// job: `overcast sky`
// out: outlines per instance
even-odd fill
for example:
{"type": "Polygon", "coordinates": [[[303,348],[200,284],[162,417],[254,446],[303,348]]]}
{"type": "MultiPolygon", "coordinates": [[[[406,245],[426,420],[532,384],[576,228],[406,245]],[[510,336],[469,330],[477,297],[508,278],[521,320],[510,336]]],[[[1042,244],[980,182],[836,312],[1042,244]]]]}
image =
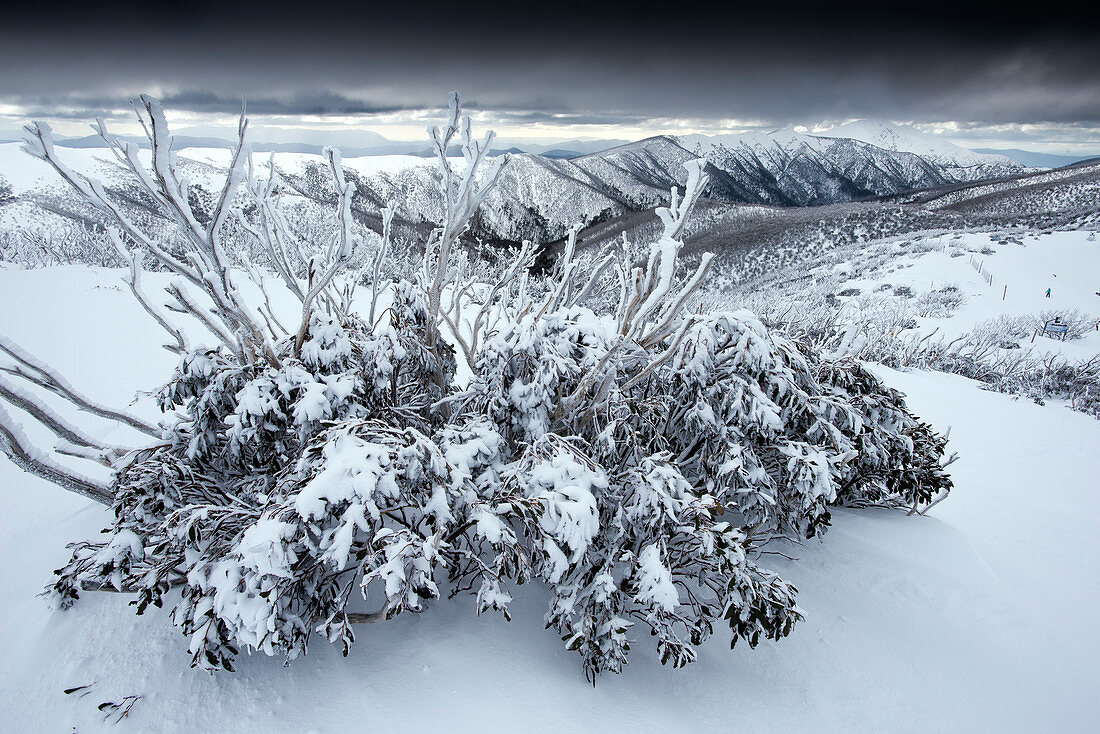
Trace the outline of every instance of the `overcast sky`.
{"type": "Polygon", "coordinates": [[[450,89],[459,89],[476,123],[510,139],[638,138],[657,133],[715,132],[798,127],[814,132],[860,117],[910,123],[971,147],[1010,147],[1077,154],[1100,152],[1100,27],[1048,3],[1014,15],[1007,5],[983,7],[923,2],[908,11],[848,3],[808,9],[789,3],[770,3],[771,11],[709,10],[703,5],[672,1],[658,14],[626,1],[615,6],[522,3],[434,5],[393,0],[373,11],[374,3],[315,2],[226,4],[198,0],[153,13],[149,5],[41,4],[5,13],[0,32],[0,134],[14,130],[30,118],[50,120],[61,134],[86,134],[85,121],[108,116],[120,133],[128,130],[128,99],[145,91],[163,99],[177,128],[230,135],[244,94],[255,126],[293,138],[297,130],[372,130],[395,140],[420,139],[426,124],[437,121],[450,89]]]}

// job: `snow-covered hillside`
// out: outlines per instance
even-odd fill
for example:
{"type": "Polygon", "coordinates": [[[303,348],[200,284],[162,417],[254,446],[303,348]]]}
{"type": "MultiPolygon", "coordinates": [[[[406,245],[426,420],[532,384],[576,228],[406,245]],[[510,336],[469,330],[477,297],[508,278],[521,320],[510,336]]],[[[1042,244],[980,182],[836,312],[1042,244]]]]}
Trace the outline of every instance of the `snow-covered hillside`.
{"type": "MultiPolygon", "coordinates": [[[[179,632],[159,609],[137,618],[122,596],[91,592],[69,612],[50,612],[36,595],[68,556],[65,543],[93,537],[109,521],[107,509],[30,477],[0,459],[0,551],[9,563],[0,578],[0,642],[6,654],[0,670],[0,715],[12,731],[273,732],[446,731],[688,731],[734,726],[752,731],[1087,731],[1091,726],[1092,688],[1100,642],[1091,616],[1100,599],[1100,496],[1095,490],[1100,467],[1100,422],[1056,404],[1041,405],[990,392],[959,376],[872,367],[887,383],[906,392],[913,410],[941,430],[951,427],[950,449],[962,457],[950,467],[956,489],[925,518],[882,509],[838,510],[824,542],[774,548],[798,561],[772,556],[768,563],[797,586],[807,618],[784,640],[731,651],[721,635],[701,647],[699,662],[680,671],[660,666],[648,645],[640,644],[625,673],[586,684],[574,655],[543,628],[544,595],[527,593],[513,604],[510,624],[495,615],[475,616],[469,599],[436,602],[426,613],[362,627],[348,659],[321,639],[289,667],[263,655],[241,657],[234,675],[190,670],[179,632]],[[97,707],[137,695],[127,719],[116,725],[97,707]]],[[[158,327],[136,307],[118,270],[74,266],[33,270],[0,268],[0,331],[51,362],[93,397],[119,406],[164,379],[175,359],[158,347],[158,327]]],[[[961,330],[991,315],[1052,306],[1097,311],[1091,278],[1100,270],[1100,245],[1080,233],[1062,233],[999,246],[983,265],[996,276],[991,289],[964,258],[937,249],[899,257],[878,276],[847,281],[853,286],[959,284],[970,299],[940,326],[961,330]],[[1000,301],[1003,282],[1015,296],[1000,301]]],[[[942,241],[948,248],[989,243],[989,237],[976,233],[942,241]]],[[[1076,343],[1045,343],[1068,350],[1096,346],[1095,336],[1076,343]]],[[[150,272],[148,289],[167,279],[150,272]]],[[[132,410],[153,409],[143,396],[132,410]]],[[[121,430],[99,421],[100,433],[121,430]]]]}
{"type": "MultiPolygon", "coordinates": [[[[763,133],[680,136],[681,145],[707,158],[719,168],[732,174],[759,171],[757,189],[765,192],[770,175],[791,200],[800,205],[838,202],[871,195],[882,195],[946,184],[1015,175],[1027,169],[1006,156],[975,153],[936,136],[886,122],[858,121],[814,135],[784,129],[763,133]]],[[[765,202],[786,204],[781,198],[765,202]]]]}
{"type": "Polygon", "coordinates": [[[909,190],[942,185],[954,179],[935,164],[914,153],[892,151],[854,140],[819,137],[783,130],[767,134],[753,133],[729,136],[686,136],[680,141],[721,170],[746,179],[761,201],[771,204],[804,206],[844,202],[862,198],[894,194],[909,190]]]}
{"type": "MultiPolygon", "coordinates": [[[[882,292],[887,285],[895,289],[907,286],[914,294],[950,284],[959,288],[966,299],[950,316],[920,319],[925,332],[935,329],[950,339],[965,334],[981,323],[997,317],[1037,316],[1044,312],[1077,310],[1094,323],[1100,316],[1100,242],[1089,238],[1089,232],[1056,232],[1022,237],[1019,244],[998,244],[998,238],[982,233],[943,235],[926,240],[937,249],[892,259],[881,269],[843,282],[842,288],[854,288],[863,293],[882,292]]],[[[1064,354],[1075,359],[1084,359],[1100,353],[1100,330],[1089,329],[1080,339],[1061,341],[1048,338],[1021,339],[1021,347],[1064,354]]]]}

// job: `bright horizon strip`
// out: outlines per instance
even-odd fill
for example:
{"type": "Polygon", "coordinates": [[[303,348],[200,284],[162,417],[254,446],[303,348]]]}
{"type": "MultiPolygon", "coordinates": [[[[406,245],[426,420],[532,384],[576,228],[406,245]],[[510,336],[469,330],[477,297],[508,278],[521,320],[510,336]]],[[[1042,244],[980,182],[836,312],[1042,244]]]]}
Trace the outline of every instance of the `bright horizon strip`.
{"type": "MultiPolygon", "coordinates": [[[[476,110],[471,114],[475,135],[494,129],[499,140],[515,144],[549,144],[574,140],[638,140],[659,135],[733,135],[745,133],[767,133],[777,129],[786,129],[817,136],[832,128],[858,118],[802,124],[781,124],[758,120],[654,119],[648,124],[599,123],[557,124],[546,122],[519,124],[500,118],[501,112],[476,110]]],[[[265,131],[271,131],[282,142],[326,144],[326,134],[377,133],[395,143],[427,142],[426,128],[441,119],[442,110],[428,109],[368,116],[330,115],[249,115],[253,141],[266,142],[265,131]]],[[[1100,154],[1100,127],[1030,124],[967,125],[954,122],[917,123],[910,121],[889,121],[942,139],[965,148],[1014,148],[1041,153],[1072,155],[1100,154]]],[[[60,118],[23,110],[17,105],[0,103],[0,136],[8,139],[17,138],[23,125],[35,118],[49,122],[59,137],[81,137],[91,134],[95,113],[90,111],[87,119],[78,118],[78,111],[59,110],[60,118]]],[[[179,134],[230,139],[235,129],[238,115],[167,109],[167,115],[179,134]]],[[[114,134],[141,136],[142,132],[127,108],[101,112],[114,134]]]]}

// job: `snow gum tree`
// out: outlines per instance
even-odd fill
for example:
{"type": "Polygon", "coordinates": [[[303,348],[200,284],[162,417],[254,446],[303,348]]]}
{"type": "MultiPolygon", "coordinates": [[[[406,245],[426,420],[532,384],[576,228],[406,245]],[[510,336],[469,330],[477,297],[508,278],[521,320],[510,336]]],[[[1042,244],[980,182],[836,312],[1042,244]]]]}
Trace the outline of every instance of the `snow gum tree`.
{"type": "Polygon", "coordinates": [[[545,621],[582,660],[587,677],[621,669],[642,631],[654,637],[661,661],[683,667],[719,624],[730,627],[733,643],[782,638],[802,618],[793,586],[759,564],[761,546],[777,537],[812,538],[825,531],[835,504],[886,504],[921,509],[949,490],[943,439],[907,412],[903,399],[854,361],[833,362],[769,330],[749,311],[706,313],[696,308],[711,256],[686,273],[676,266],[684,225],[706,182],[702,160],[688,164],[686,186],[656,211],[663,229],[642,263],[631,262],[629,241],[596,255],[578,255],[575,231],[551,273],[533,276],[534,249],[527,244],[493,273],[474,267],[461,238],[499,175],[502,159],[488,157],[493,138],[474,139],[455,93],[445,128],[432,130],[443,215],[427,241],[416,277],[392,282],[379,276],[391,246],[388,208],[380,247],[364,260],[339,153],[323,154],[337,202],[335,237],[318,246],[296,240],[279,203],[280,180],[273,165],[261,180],[247,150],[245,115],[220,196],[199,215],[178,170],[163,110],[147,96],[137,106],[150,141],[151,159],[98,126],[105,142],[180,232],[172,244],[158,240],[132,221],[98,181],[78,175],[59,159],[46,124],[28,126],[27,147],[103,212],[135,299],[165,331],[180,362],[158,396],[164,418],[156,425],[89,399],[47,365],[5,338],[0,386],[0,450],[31,473],[110,506],[114,517],[102,540],[77,542],[48,595],[63,609],[88,590],[112,590],[132,595],[138,613],[168,603],[195,665],[230,669],[241,647],[294,659],[317,634],[349,650],[362,624],[425,611],[434,598],[471,595],[476,611],[504,614],[523,585],[538,582],[552,591],[545,621]],[[41,389],[63,396],[74,408],[126,424],[149,439],[134,447],[105,445],[35,399],[41,389]],[[227,244],[226,225],[240,226],[263,250],[267,272],[227,244]],[[57,438],[53,455],[34,446],[5,406],[40,423],[57,438]],[[297,324],[279,321],[267,290],[273,277],[300,305],[297,324]],[[152,298],[142,283],[149,262],[174,276],[163,297],[152,298]],[[70,468],[73,457],[109,466],[111,481],[95,481],[70,468]],[[446,154],[457,137],[465,159],[457,166],[446,154]]]}

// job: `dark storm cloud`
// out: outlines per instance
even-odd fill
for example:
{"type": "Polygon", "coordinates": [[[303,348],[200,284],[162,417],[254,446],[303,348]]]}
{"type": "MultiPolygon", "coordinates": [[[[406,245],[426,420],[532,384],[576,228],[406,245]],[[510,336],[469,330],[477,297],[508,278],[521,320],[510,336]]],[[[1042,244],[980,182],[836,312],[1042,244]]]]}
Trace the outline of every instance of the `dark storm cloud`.
{"type": "Polygon", "coordinates": [[[614,112],[610,113],[568,112],[541,110],[499,110],[493,106],[463,100],[464,108],[469,111],[477,111],[481,110],[493,112],[493,118],[503,123],[517,124],[584,125],[640,125],[651,118],[643,114],[614,112]]]}
{"type": "MultiPolygon", "coordinates": [[[[158,99],[169,109],[205,113],[238,114],[244,102],[250,115],[322,116],[329,115],[370,115],[399,112],[417,108],[391,104],[375,104],[367,100],[352,98],[332,91],[300,92],[280,97],[249,96],[243,92],[235,97],[204,90],[186,90],[158,95],[158,99]]],[[[51,117],[70,120],[89,120],[108,112],[118,112],[127,110],[126,100],[140,93],[135,89],[132,94],[124,95],[69,93],[61,99],[40,95],[11,95],[8,101],[19,105],[29,117],[51,117]]]]}
{"type": "MultiPolygon", "coordinates": [[[[402,105],[372,103],[368,100],[356,99],[331,91],[324,90],[316,92],[299,92],[283,98],[273,97],[246,97],[247,107],[249,113],[271,115],[364,115],[397,112],[410,109],[402,105]]],[[[184,90],[161,96],[161,100],[166,106],[201,112],[239,112],[242,104],[241,96],[235,98],[201,90],[184,90]]]]}
{"type": "Polygon", "coordinates": [[[858,117],[997,123],[1100,121],[1100,45],[1095,24],[1046,5],[1024,17],[1001,8],[921,3],[919,8],[850,5],[810,9],[784,3],[778,12],[669,5],[658,15],[624,3],[613,7],[526,4],[453,6],[441,9],[420,3],[374,8],[368,3],[218,4],[199,2],[177,5],[168,16],[154,15],[149,6],[51,6],[49,17],[26,4],[9,19],[0,39],[0,102],[30,99],[67,108],[116,108],[134,93],[151,89],[178,110],[233,112],[246,93],[252,112],[276,114],[365,114],[440,107],[449,88],[461,88],[470,106],[521,121],[569,124],[618,124],[652,117],[753,119],[783,124],[858,117]]]}

